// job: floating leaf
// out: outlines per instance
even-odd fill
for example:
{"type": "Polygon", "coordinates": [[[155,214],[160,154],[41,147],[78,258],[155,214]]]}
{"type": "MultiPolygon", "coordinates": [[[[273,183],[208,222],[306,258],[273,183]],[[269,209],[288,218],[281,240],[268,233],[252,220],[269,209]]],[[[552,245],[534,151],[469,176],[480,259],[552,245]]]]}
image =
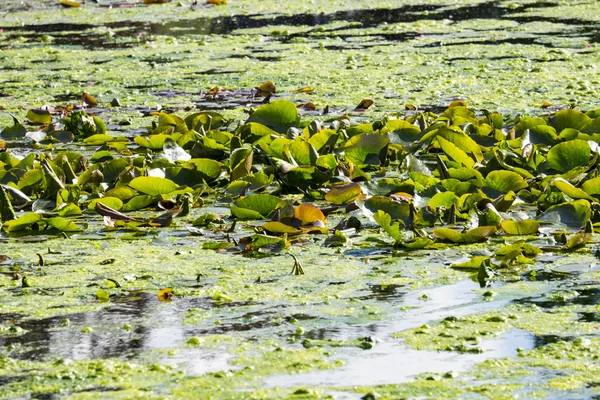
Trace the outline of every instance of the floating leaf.
{"type": "Polygon", "coordinates": [[[385,154],[381,153],[385,151],[390,139],[386,136],[376,133],[370,134],[361,134],[354,136],[349,140],[346,143],[344,147],[339,150],[344,150],[344,155],[345,159],[358,166],[370,164],[371,165],[380,165],[385,158],[385,154]]]}
{"type": "Polygon", "coordinates": [[[578,110],[572,109],[558,111],[549,121],[549,125],[553,126],[559,133],[565,129],[570,128],[577,130],[579,130],[585,126],[591,119],[585,114],[578,110]]]}
{"type": "Polygon", "coordinates": [[[297,234],[302,233],[302,230],[293,227],[279,222],[270,221],[261,226],[262,228],[272,234],[286,234],[293,235],[297,234]]]}
{"type": "Polygon", "coordinates": [[[79,227],[73,222],[61,217],[48,218],[47,222],[49,226],[58,230],[62,232],[80,232],[84,230],[79,227]]]}
{"type": "Polygon", "coordinates": [[[51,124],[52,120],[52,116],[47,110],[39,109],[30,109],[27,113],[27,118],[31,123],[43,125],[47,125],[51,124]]]}
{"type": "Polygon", "coordinates": [[[312,204],[308,203],[304,203],[295,208],[294,217],[301,221],[302,225],[310,225],[315,223],[319,221],[324,222],[327,220],[321,210],[312,204]]]}
{"type": "Polygon", "coordinates": [[[456,162],[465,166],[469,168],[474,168],[475,162],[467,153],[451,142],[447,140],[440,136],[436,138],[436,139],[442,150],[447,156],[456,162]]]}
{"type": "Polygon", "coordinates": [[[475,256],[464,262],[453,262],[450,266],[451,268],[460,269],[475,270],[479,270],[479,269],[481,265],[485,260],[489,260],[489,256],[475,256]]]}
{"type": "Polygon", "coordinates": [[[553,206],[547,209],[540,219],[540,221],[561,223],[567,225],[567,227],[574,228],[576,229],[582,227],[590,219],[591,213],[591,207],[588,201],[581,199],[553,206]]]}
{"type": "Polygon", "coordinates": [[[552,181],[552,185],[554,186],[562,192],[573,199],[585,199],[593,201],[593,198],[585,192],[585,191],[574,186],[567,181],[561,178],[557,178],[552,181]]]}
{"type": "Polygon", "coordinates": [[[379,209],[380,210],[390,215],[391,218],[395,220],[401,219],[405,224],[409,222],[410,216],[410,205],[407,203],[402,203],[394,201],[387,197],[381,196],[373,196],[364,203],[366,208],[375,214],[379,209]]]}
{"type": "Polygon", "coordinates": [[[8,232],[13,232],[26,229],[43,220],[43,218],[40,214],[31,212],[33,213],[28,213],[23,215],[16,219],[8,221],[3,222],[2,229],[8,232]]]}
{"type": "Polygon", "coordinates": [[[260,107],[251,115],[247,122],[257,122],[270,128],[278,132],[285,132],[290,127],[294,126],[298,123],[299,118],[296,106],[291,102],[287,100],[277,100],[260,107]]]}
{"type": "Polygon", "coordinates": [[[101,289],[97,291],[95,295],[98,300],[104,302],[109,301],[110,297],[109,293],[105,290],[101,289]]]}
{"type": "Polygon", "coordinates": [[[96,204],[99,203],[108,207],[115,210],[121,210],[123,207],[123,202],[121,199],[114,197],[106,197],[106,196],[101,198],[92,200],[88,206],[89,211],[90,210],[95,210],[96,208],[96,204]]]}
{"type": "Polygon", "coordinates": [[[592,233],[579,233],[569,237],[566,244],[561,250],[564,251],[572,251],[580,248],[584,246],[592,240],[592,233]]]}
{"type": "Polygon", "coordinates": [[[398,243],[403,241],[404,237],[402,233],[402,229],[405,225],[400,221],[392,222],[392,217],[388,214],[382,210],[378,210],[373,216],[373,218],[379,225],[382,228],[398,243]]]}
{"type": "Polygon", "coordinates": [[[501,222],[501,226],[504,231],[509,235],[529,235],[536,234],[539,228],[539,222],[534,220],[528,219],[530,220],[513,221],[515,220],[505,220],[501,222]]]}
{"type": "Polygon", "coordinates": [[[176,190],[178,186],[174,182],[170,180],[165,178],[155,177],[137,177],[132,180],[129,184],[130,187],[140,192],[151,196],[155,196],[163,194],[167,194],[172,192],[176,190]]]}
{"type": "Polygon", "coordinates": [[[359,184],[355,183],[351,183],[347,184],[341,184],[333,186],[325,196],[325,200],[338,205],[346,204],[351,202],[361,195],[361,188],[359,184]]]}
{"type": "Polygon", "coordinates": [[[459,200],[458,196],[456,196],[451,190],[446,192],[441,192],[437,193],[432,197],[428,203],[428,206],[435,210],[439,207],[449,208],[453,205],[458,204],[459,200]]]}
{"type": "MultiPolygon", "coordinates": [[[[269,216],[274,212],[281,200],[277,197],[272,195],[264,194],[252,194],[243,198],[242,198],[236,202],[236,210],[241,208],[242,209],[253,211],[259,215],[262,217],[251,219],[261,219],[269,216]]],[[[232,209],[232,215],[233,213],[233,207],[232,209]]],[[[238,217],[242,218],[241,216],[238,217]]]]}
{"type": "Polygon", "coordinates": [[[492,226],[482,226],[470,230],[464,233],[461,233],[455,230],[447,228],[438,228],[433,230],[433,235],[438,238],[448,240],[454,243],[473,243],[485,241],[489,236],[493,235],[496,231],[496,227],[492,226]]]}
{"type": "Polygon", "coordinates": [[[507,193],[511,191],[516,192],[527,187],[528,187],[528,183],[524,180],[522,176],[516,173],[511,171],[501,170],[495,170],[497,171],[492,171],[486,176],[485,181],[486,186],[487,186],[502,193],[507,193]]]}
{"type": "Polygon", "coordinates": [[[591,150],[589,144],[583,140],[577,139],[557,144],[548,151],[547,158],[548,167],[560,172],[567,172],[577,167],[586,166],[590,160],[591,150]]]}

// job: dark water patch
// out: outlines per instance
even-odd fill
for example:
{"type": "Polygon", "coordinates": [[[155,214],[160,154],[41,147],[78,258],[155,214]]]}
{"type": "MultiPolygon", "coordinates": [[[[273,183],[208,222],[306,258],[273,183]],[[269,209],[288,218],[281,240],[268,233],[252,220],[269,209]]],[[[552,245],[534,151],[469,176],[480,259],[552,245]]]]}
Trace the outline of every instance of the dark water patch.
{"type": "MultiPolygon", "coordinates": [[[[194,72],[194,75],[220,75],[233,74],[237,74],[241,73],[241,71],[231,70],[225,70],[209,69],[209,70],[194,72]]],[[[192,77],[191,77],[188,79],[196,79],[192,77]]]]}
{"type": "Polygon", "coordinates": [[[600,322],[600,313],[592,312],[583,312],[578,314],[580,315],[580,316],[578,320],[580,322],[590,322],[594,323],[596,322],[600,322]]]}
{"type": "Polygon", "coordinates": [[[575,338],[573,336],[551,335],[538,335],[534,337],[534,344],[533,348],[537,348],[560,342],[566,342],[571,341],[575,338]]]}
{"type": "Polygon", "coordinates": [[[13,383],[19,382],[24,380],[28,378],[25,376],[0,376],[0,387],[6,385],[13,383]]]}
{"type": "Polygon", "coordinates": [[[542,308],[549,309],[559,307],[563,307],[566,305],[584,305],[582,306],[597,305],[600,301],[600,287],[595,287],[591,288],[574,288],[574,293],[567,293],[563,299],[560,291],[548,294],[546,296],[534,297],[530,297],[514,300],[515,303],[520,304],[532,304],[542,308]]]}
{"type": "Polygon", "coordinates": [[[360,298],[363,300],[368,300],[387,301],[391,299],[400,299],[405,296],[408,291],[407,287],[405,285],[389,284],[381,284],[377,285],[369,285],[367,289],[371,292],[367,295],[360,298]]]}

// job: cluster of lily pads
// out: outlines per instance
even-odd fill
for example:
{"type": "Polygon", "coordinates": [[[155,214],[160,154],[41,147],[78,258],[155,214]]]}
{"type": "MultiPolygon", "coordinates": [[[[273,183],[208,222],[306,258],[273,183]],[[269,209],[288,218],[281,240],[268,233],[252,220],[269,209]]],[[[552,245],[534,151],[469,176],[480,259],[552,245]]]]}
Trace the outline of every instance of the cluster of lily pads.
{"type": "MultiPolygon", "coordinates": [[[[578,248],[591,240],[591,234],[599,222],[600,177],[597,170],[600,135],[600,109],[584,112],[573,108],[538,117],[520,116],[503,117],[500,113],[470,110],[464,102],[456,101],[440,114],[413,111],[389,115],[367,123],[364,116],[340,115],[309,120],[300,116],[297,105],[287,100],[276,100],[251,110],[246,121],[233,121],[216,112],[196,112],[183,117],[157,112],[153,123],[144,134],[133,137],[111,135],[100,117],[75,109],[30,110],[24,124],[15,119],[14,125],[0,131],[0,206],[3,230],[7,235],[52,234],[73,235],[88,229],[84,216],[102,215],[105,229],[147,233],[144,229],[154,230],[184,224],[192,234],[205,234],[201,227],[220,233],[220,240],[204,244],[209,248],[235,247],[251,255],[266,249],[282,249],[306,239],[306,234],[330,234],[324,244],[343,247],[350,232],[379,225],[394,241],[394,246],[410,249],[437,248],[451,245],[481,242],[495,235],[545,235],[565,250],[578,248]],[[235,221],[254,220],[253,235],[235,238],[235,221]],[[230,215],[201,214],[196,209],[209,205],[229,207],[230,215]],[[138,210],[163,210],[162,214],[151,218],[138,210]],[[330,214],[340,223],[327,227],[330,214]]],[[[523,243],[504,256],[512,260],[526,256],[527,248],[523,243]]]]}

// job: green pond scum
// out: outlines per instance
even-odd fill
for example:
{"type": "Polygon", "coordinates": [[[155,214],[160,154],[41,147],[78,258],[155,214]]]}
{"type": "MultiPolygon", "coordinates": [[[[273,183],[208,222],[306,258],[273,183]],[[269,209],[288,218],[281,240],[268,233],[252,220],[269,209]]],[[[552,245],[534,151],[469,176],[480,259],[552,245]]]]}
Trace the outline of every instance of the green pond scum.
{"type": "Polygon", "coordinates": [[[411,398],[499,399],[526,398],[575,399],[600,397],[600,339],[600,224],[598,32],[599,9],[595,1],[417,1],[134,1],[124,0],[5,2],[0,7],[0,399],[183,398],[222,399],[388,399],[411,398]]]}

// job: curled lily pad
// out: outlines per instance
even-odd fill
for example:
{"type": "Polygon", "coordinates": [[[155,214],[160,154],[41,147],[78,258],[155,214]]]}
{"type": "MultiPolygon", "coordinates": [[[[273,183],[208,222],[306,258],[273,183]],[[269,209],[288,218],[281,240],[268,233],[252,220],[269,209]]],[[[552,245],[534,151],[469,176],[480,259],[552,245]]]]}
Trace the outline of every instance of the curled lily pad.
{"type": "Polygon", "coordinates": [[[61,217],[48,218],[47,222],[49,226],[58,230],[62,232],[80,232],[84,230],[73,222],[61,217]]]}
{"type": "Polygon", "coordinates": [[[326,219],[322,211],[317,207],[312,204],[308,203],[304,203],[295,208],[294,217],[301,221],[302,225],[310,225],[320,221],[320,222],[325,223],[326,219]]]}
{"type": "Polygon", "coordinates": [[[401,242],[404,240],[404,236],[402,233],[402,229],[404,225],[402,221],[398,221],[392,222],[392,217],[388,214],[382,210],[379,210],[373,215],[373,219],[383,228],[385,232],[389,235],[397,242],[401,242]]]}
{"type": "Polygon", "coordinates": [[[437,141],[442,150],[447,156],[456,162],[469,168],[474,168],[475,162],[467,153],[450,141],[440,136],[436,138],[437,141]]]}
{"type": "Polygon", "coordinates": [[[583,190],[574,186],[570,183],[564,179],[560,178],[557,178],[552,181],[552,185],[554,186],[562,192],[573,199],[585,199],[593,201],[593,198],[583,190]]]}
{"type": "Polygon", "coordinates": [[[382,196],[374,196],[366,200],[364,204],[367,209],[375,214],[379,209],[385,213],[389,214],[392,219],[396,220],[401,219],[405,224],[409,222],[411,214],[410,207],[409,203],[394,201],[388,197],[382,196]]]}
{"type": "Polygon", "coordinates": [[[8,232],[13,232],[29,228],[35,224],[41,222],[44,218],[39,214],[34,212],[25,214],[14,220],[6,221],[2,224],[2,229],[8,232]]]}

